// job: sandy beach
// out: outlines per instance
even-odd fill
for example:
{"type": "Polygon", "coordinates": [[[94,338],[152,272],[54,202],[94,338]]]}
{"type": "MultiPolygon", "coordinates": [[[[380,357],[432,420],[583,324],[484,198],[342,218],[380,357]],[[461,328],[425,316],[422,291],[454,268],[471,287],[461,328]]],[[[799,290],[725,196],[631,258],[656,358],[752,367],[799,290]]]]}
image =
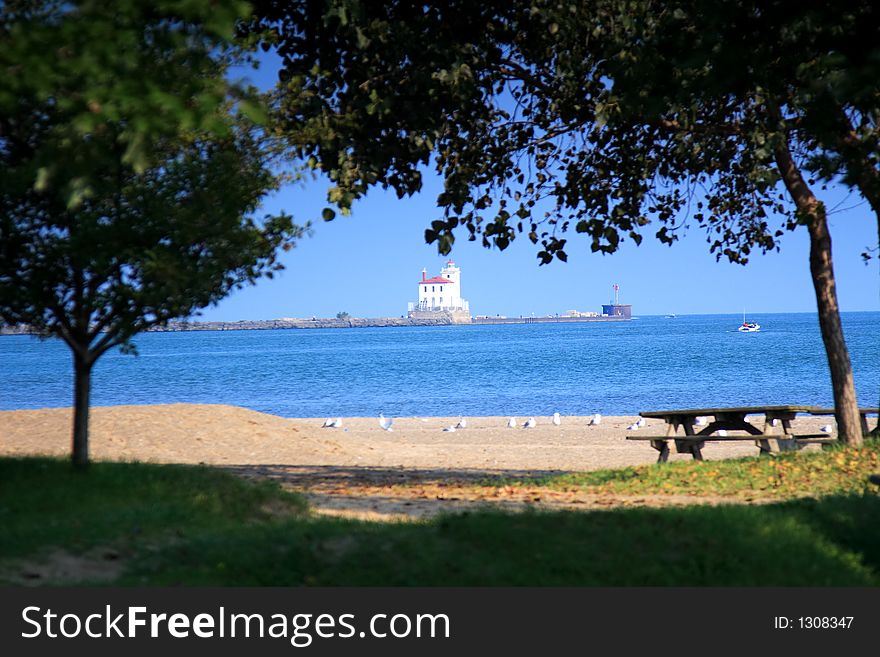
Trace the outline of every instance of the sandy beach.
{"type": "MultiPolygon", "coordinates": [[[[579,471],[653,463],[658,455],[646,442],[625,440],[627,426],[639,418],[631,416],[604,417],[600,426],[588,426],[588,418],[563,416],[560,427],[552,425],[550,417],[536,417],[537,427],[507,429],[507,417],[467,417],[468,428],[454,432],[443,432],[459,418],[394,418],[393,432],[381,430],[376,418],[342,418],[342,428],[321,428],[325,418],[290,419],[225,405],[174,404],[170,405],[97,407],[91,410],[90,448],[93,459],[221,465],[347,466],[465,471],[513,471],[518,472],[579,471]]],[[[70,450],[71,409],[0,411],[0,455],[67,455],[70,450]]],[[[757,454],[757,449],[749,442],[737,443],[709,443],[703,453],[707,460],[757,454]]],[[[806,417],[794,421],[798,431],[816,431],[827,419],[806,417]]],[[[663,435],[665,428],[663,421],[651,420],[638,432],[643,435],[663,435]]],[[[671,454],[670,461],[691,459],[689,455],[671,454]]],[[[518,417],[520,426],[526,418],[518,417]]]]}
{"type": "MultiPolygon", "coordinates": [[[[550,472],[581,471],[655,463],[657,454],[646,442],[625,440],[626,428],[638,418],[632,416],[604,417],[599,426],[589,426],[587,417],[562,417],[561,426],[554,426],[549,417],[536,417],[537,427],[527,428],[507,428],[507,417],[470,417],[465,430],[443,432],[459,418],[395,418],[391,433],[380,428],[376,418],[342,418],[342,428],[322,428],[325,418],[288,419],[233,406],[177,404],[170,405],[98,407],[91,412],[91,451],[92,459],[217,465],[245,477],[274,479],[286,488],[306,494],[315,513],[381,520],[413,520],[445,511],[459,511],[485,504],[511,509],[531,507],[584,509],[634,505],[661,506],[700,503],[726,503],[731,500],[662,495],[629,497],[588,495],[578,491],[556,492],[519,487],[469,487],[471,481],[495,475],[516,478],[550,472]]],[[[0,412],[0,455],[69,455],[70,449],[71,409],[44,409],[0,412]]],[[[750,443],[709,443],[703,451],[707,460],[756,455],[758,450],[750,443]]],[[[795,430],[815,432],[823,421],[820,417],[795,420],[795,430]]],[[[666,425],[653,419],[639,431],[642,435],[662,435],[666,425]]],[[[670,461],[691,460],[690,455],[671,454],[670,461]]]]}

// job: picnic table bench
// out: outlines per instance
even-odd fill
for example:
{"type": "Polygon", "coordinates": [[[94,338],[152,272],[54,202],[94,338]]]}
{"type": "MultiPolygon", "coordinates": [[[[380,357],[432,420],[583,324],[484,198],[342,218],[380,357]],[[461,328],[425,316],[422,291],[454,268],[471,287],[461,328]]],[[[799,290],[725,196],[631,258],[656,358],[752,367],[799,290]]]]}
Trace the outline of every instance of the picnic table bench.
{"type": "MultiPolygon", "coordinates": [[[[816,443],[826,446],[836,443],[836,439],[826,433],[810,434],[793,434],[791,422],[797,414],[822,415],[834,415],[834,408],[800,405],[779,405],[775,406],[761,406],[650,411],[640,413],[641,417],[663,419],[666,423],[666,435],[659,436],[627,435],[626,439],[650,441],[651,446],[660,452],[658,462],[666,462],[669,455],[669,441],[675,442],[677,453],[690,453],[695,460],[702,460],[702,449],[707,441],[754,441],[761,454],[799,449],[807,444],[816,443]],[[747,415],[764,415],[763,430],[745,420],[747,415]],[[699,417],[709,417],[713,420],[703,427],[697,424],[699,417]],[[727,431],[745,432],[736,435],[726,436],[727,431]],[[677,433],[681,427],[685,435],[677,433]]],[[[867,415],[878,414],[879,408],[859,408],[863,433],[868,434],[867,415]]]]}

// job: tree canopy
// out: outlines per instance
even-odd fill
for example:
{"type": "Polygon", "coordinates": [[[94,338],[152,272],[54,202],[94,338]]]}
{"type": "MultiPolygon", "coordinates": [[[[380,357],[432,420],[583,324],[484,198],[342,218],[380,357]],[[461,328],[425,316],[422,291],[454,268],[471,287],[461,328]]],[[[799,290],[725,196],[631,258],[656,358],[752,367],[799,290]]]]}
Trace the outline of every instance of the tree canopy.
{"type": "Polygon", "coordinates": [[[223,134],[231,128],[228,114],[220,109],[231,97],[239,100],[243,110],[258,115],[258,102],[253,92],[227,80],[222,73],[231,56],[244,54],[231,40],[236,22],[247,16],[248,4],[241,2],[214,3],[203,0],[183,3],[166,0],[125,0],[114,3],[112,12],[99,0],[11,0],[0,5],[0,133],[5,148],[26,147],[28,151],[4,154],[15,157],[21,174],[29,176],[38,188],[50,185],[65,189],[73,201],[88,193],[92,174],[118,158],[140,172],[150,164],[153,145],[186,129],[223,134]],[[44,132],[40,143],[16,144],[17,137],[28,132],[30,122],[46,119],[37,109],[52,113],[55,122],[51,134],[44,132]],[[120,153],[103,151],[97,144],[92,148],[91,136],[112,124],[118,127],[115,137],[120,153]]]}
{"type": "MultiPolygon", "coordinates": [[[[139,174],[117,161],[117,167],[93,172],[90,195],[71,207],[63,188],[22,191],[13,166],[0,181],[0,316],[6,323],[24,323],[44,334],[57,335],[92,361],[114,346],[128,346],[134,334],[177,317],[184,317],[219,300],[235,287],[253,281],[263,273],[277,269],[276,250],[297,234],[289,216],[282,215],[258,221],[253,217],[263,196],[276,186],[276,178],[269,168],[268,156],[254,134],[243,126],[224,138],[194,135],[151,145],[158,161],[139,174]]],[[[112,150],[116,142],[108,128],[107,142],[92,147],[112,150]]]]}
{"type": "Polygon", "coordinates": [[[365,3],[347,0],[327,3],[257,3],[257,29],[263,29],[283,57],[281,114],[302,152],[335,181],[329,200],[346,207],[375,183],[409,195],[420,188],[423,166],[433,161],[446,186],[438,201],[445,217],[433,223],[426,236],[446,254],[459,232],[502,249],[521,233],[540,246],[541,261],[566,256],[564,235],[568,229],[588,235],[592,251],[613,252],[623,239],[641,240],[650,224],[659,239],[670,242],[684,219],[706,227],[714,253],[744,263],[753,249],[776,249],[782,228],[798,225],[795,205],[783,191],[772,145],[783,134],[806,172],[823,181],[841,180],[873,198],[877,195],[877,79],[880,51],[864,45],[878,43],[878,10],[869,2],[848,2],[810,12],[791,1],[729,3],[707,12],[703,3],[688,1],[652,3],[603,0],[588,3],[508,2],[365,3]]]}

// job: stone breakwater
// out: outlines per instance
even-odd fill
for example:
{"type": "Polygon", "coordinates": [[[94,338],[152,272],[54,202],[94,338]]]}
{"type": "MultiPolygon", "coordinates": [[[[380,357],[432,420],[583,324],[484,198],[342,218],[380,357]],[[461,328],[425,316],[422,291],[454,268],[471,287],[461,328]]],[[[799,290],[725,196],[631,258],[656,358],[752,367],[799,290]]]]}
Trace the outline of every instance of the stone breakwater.
{"type": "MultiPolygon", "coordinates": [[[[243,320],[232,322],[208,321],[182,321],[172,322],[163,327],[154,327],[147,330],[153,332],[216,331],[290,329],[390,327],[441,326],[468,324],[516,324],[597,322],[608,321],[629,321],[628,319],[613,317],[521,317],[517,318],[499,317],[479,317],[464,321],[459,317],[453,317],[446,313],[435,313],[433,317],[425,313],[417,317],[366,318],[286,318],[270,320],[243,320]]],[[[32,335],[38,333],[26,324],[14,326],[0,326],[0,335],[32,335]]]]}
{"type": "Polygon", "coordinates": [[[149,330],[156,331],[198,331],[259,330],[282,329],[339,328],[391,327],[412,326],[428,326],[449,325],[453,323],[448,318],[415,319],[398,317],[400,318],[314,318],[310,319],[290,318],[271,320],[244,320],[233,322],[174,322],[165,327],[157,327],[149,330]]]}
{"type": "MultiPolygon", "coordinates": [[[[446,317],[426,318],[404,318],[315,318],[309,319],[289,318],[270,320],[244,320],[232,322],[206,321],[180,322],[172,322],[163,327],[154,327],[147,330],[153,332],[214,331],[330,328],[400,327],[413,326],[442,326],[457,323],[446,317]]],[[[0,326],[0,335],[34,335],[38,332],[26,325],[0,326]]]]}
{"type": "Polygon", "coordinates": [[[562,316],[508,317],[490,317],[476,317],[470,322],[474,324],[535,324],[558,323],[613,322],[630,322],[631,318],[612,316],[562,316]]]}

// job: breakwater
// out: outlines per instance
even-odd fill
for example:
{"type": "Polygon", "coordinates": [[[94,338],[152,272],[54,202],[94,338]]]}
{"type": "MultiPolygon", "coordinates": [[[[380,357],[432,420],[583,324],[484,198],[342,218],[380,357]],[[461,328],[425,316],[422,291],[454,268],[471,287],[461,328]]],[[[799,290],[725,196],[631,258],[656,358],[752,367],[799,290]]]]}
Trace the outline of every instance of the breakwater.
{"type": "MultiPolygon", "coordinates": [[[[243,320],[231,322],[221,321],[174,321],[165,326],[157,326],[146,330],[149,332],[225,331],[291,329],[392,327],[443,326],[456,323],[446,318],[399,318],[289,318],[270,320],[243,320]]],[[[13,326],[0,326],[0,335],[35,335],[39,333],[28,325],[17,325],[13,326]]]]}
{"type": "Polygon", "coordinates": [[[533,317],[478,317],[471,320],[472,324],[533,324],[562,323],[568,324],[573,323],[598,322],[624,322],[631,321],[631,318],[604,316],[586,316],[582,317],[566,316],[539,316],[533,317]]]}
{"type": "Polygon", "coordinates": [[[457,321],[446,314],[438,314],[434,317],[349,318],[288,318],[272,320],[244,320],[233,322],[173,322],[165,327],[157,327],[149,330],[156,331],[206,331],[297,329],[322,328],[365,328],[434,326],[460,325],[468,323],[475,324],[519,324],[552,323],[607,322],[624,322],[630,319],[615,317],[580,317],[558,316],[524,317],[484,317],[474,318],[467,322],[457,321]]]}
{"type": "Polygon", "coordinates": [[[244,320],[233,322],[173,322],[164,327],[155,327],[150,331],[215,331],[293,329],[336,328],[399,327],[428,326],[437,326],[453,324],[446,318],[417,319],[398,317],[396,318],[289,318],[270,320],[244,320]]]}
{"type": "MultiPolygon", "coordinates": [[[[600,316],[581,317],[561,316],[517,317],[476,317],[467,322],[457,321],[445,313],[437,313],[435,317],[339,318],[286,318],[270,320],[243,320],[231,322],[221,321],[174,321],[165,326],[149,328],[148,332],[225,331],[248,330],[354,328],[440,326],[471,324],[527,324],[605,322],[627,322],[628,318],[600,316]]],[[[0,326],[0,335],[28,335],[38,333],[26,325],[0,326]]]]}

